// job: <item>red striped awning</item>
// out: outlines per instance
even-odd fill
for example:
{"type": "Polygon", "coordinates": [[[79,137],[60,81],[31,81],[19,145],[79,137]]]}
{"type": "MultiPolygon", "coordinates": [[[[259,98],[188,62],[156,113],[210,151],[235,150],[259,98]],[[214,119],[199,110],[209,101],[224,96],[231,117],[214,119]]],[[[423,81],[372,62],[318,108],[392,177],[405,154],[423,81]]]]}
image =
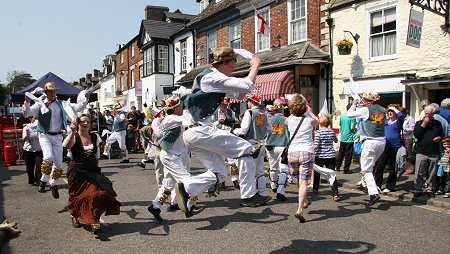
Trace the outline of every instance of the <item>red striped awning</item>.
{"type": "Polygon", "coordinates": [[[273,100],[282,97],[286,94],[291,94],[295,93],[295,89],[294,82],[295,84],[294,74],[293,70],[286,70],[284,71],[276,72],[267,74],[257,75],[255,84],[254,88],[254,92],[260,94],[263,100],[273,100]]]}

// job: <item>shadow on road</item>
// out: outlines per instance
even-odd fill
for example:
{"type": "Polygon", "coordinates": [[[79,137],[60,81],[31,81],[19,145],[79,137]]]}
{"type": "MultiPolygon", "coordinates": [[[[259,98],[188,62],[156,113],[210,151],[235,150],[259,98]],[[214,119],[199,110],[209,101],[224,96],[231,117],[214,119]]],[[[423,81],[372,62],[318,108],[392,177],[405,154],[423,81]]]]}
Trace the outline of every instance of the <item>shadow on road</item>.
{"type": "MultiPolygon", "coordinates": [[[[198,228],[195,230],[221,230],[228,226],[231,222],[239,223],[244,222],[260,224],[268,224],[280,222],[288,219],[288,215],[273,212],[270,208],[265,208],[263,211],[256,213],[237,212],[233,214],[221,216],[215,216],[207,218],[191,218],[187,220],[167,220],[161,223],[152,219],[144,221],[137,221],[130,223],[119,223],[105,224],[97,238],[102,241],[110,241],[110,237],[126,234],[130,234],[138,232],[142,235],[149,235],[168,236],[170,233],[170,226],[175,224],[182,223],[209,222],[210,225],[198,228]],[[151,232],[151,230],[162,227],[164,233],[157,233],[151,232]]],[[[136,217],[136,211],[128,211],[127,214],[131,217],[136,217]]]]}
{"type": "Polygon", "coordinates": [[[359,241],[321,241],[299,240],[294,240],[290,246],[287,246],[275,251],[271,252],[271,254],[294,253],[360,253],[358,254],[369,253],[377,248],[375,244],[359,241]]]}

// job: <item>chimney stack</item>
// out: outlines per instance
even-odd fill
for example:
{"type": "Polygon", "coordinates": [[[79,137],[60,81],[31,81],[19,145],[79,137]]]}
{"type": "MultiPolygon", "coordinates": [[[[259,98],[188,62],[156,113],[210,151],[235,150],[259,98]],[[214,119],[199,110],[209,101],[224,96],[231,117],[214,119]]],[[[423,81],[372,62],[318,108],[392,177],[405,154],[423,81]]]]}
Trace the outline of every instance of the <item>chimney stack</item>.
{"type": "Polygon", "coordinates": [[[155,6],[147,5],[145,8],[145,18],[146,20],[165,21],[165,11],[169,11],[169,9],[168,7],[160,6],[155,6]]]}

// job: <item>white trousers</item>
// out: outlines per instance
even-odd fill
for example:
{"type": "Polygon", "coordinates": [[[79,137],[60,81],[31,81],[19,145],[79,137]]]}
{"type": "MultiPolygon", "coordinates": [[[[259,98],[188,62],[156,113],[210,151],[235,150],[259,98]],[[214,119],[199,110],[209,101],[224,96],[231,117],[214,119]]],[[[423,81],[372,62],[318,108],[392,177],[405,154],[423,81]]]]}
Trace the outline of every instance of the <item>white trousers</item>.
{"type": "Polygon", "coordinates": [[[277,189],[277,193],[283,194],[284,196],[285,192],[285,185],[286,183],[289,166],[284,164],[280,163],[280,156],[284,149],[284,147],[278,146],[274,146],[274,149],[271,151],[266,150],[269,164],[269,178],[271,182],[270,183],[272,189],[277,189]],[[279,175],[278,172],[279,170],[279,175]],[[278,173],[278,177],[277,176],[278,173]]]}
{"type": "Polygon", "coordinates": [[[361,168],[361,172],[363,173],[367,186],[369,195],[374,195],[379,193],[373,174],[373,169],[376,162],[383,152],[385,147],[386,139],[380,140],[366,139],[363,144],[362,149],[360,160],[361,168]]]}
{"type": "Polygon", "coordinates": [[[158,187],[160,187],[164,184],[162,183],[164,176],[164,166],[161,161],[160,156],[161,149],[158,146],[152,145],[152,152],[154,156],[154,160],[155,174],[156,180],[158,187]]]}
{"type": "Polygon", "coordinates": [[[239,175],[241,198],[249,198],[256,194],[255,173],[256,173],[255,162],[253,158],[248,156],[242,157],[241,156],[251,154],[253,147],[249,142],[228,132],[228,131],[219,129],[211,124],[204,126],[199,126],[186,130],[183,134],[183,139],[188,148],[193,152],[206,168],[208,172],[198,175],[195,179],[192,177],[183,180],[187,192],[192,196],[198,195],[217,182],[216,174],[220,183],[223,182],[228,174],[225,162],[225,158],[236,158],[241,157],[237,160],[237,164],[239,171],[239,175]]]}
{"type": "Polygon", "coordinates": [[[53,135],[39,133],[39,141],[42,149],[43,155],[43,161],[53,163],[51,175],[46,174],[42,174],[41,181],[44,182],[48,182],[52,186],[57,185],[57,179],[55,179],[51,176],[56,169],[62,169],[63,153],[63,148],[62,144],[63,140],[63,135],[53,135]]]}
{"type": "Polygon", "coordinates": [[[175,183],[180,181],[191,176],[189,172],[190,170],[190,165],[189,152],[187,151],[181,154],[182,155],[177,155],[161,150],[159,157],[164,168],[164,177],[162,181],[162,186],[160,186],[157,195],[153,201],[153,205],[156,209],[160,207],[160,200],[163,196],[166,189],[171,192],[171,204],[176,204],[174,188],[175,183]]]}
{"type": "Polygon", "coordinates": [[[109,156],[110,149],[112,144],[113,144],[117,141],[121,150],[125,150],[125,157],[124,155],[123,159],[129,159],[128,154],[128,152],[126,148],[126,144],[125,140],[126,136],[126,130],[124,130],[117,132],[115,131],[110,134],[106,141],[107,146],[105,148],[104,155],[109,156]]]}
{"type": "MultiPolygon", "coordinates": [[[[265,146],[262,146],[259,153],[258,157],[255,159],[255,175],[257,192],[262,196],[267,196],[266,179],[265,175],[264,174],[264,165],[265,149],[266,151],[265,146]]],[[[252,145],[256,145],[259,143],[263,142],[263,140],[255,141],[257,140],[250,142],[252,145]]]]}

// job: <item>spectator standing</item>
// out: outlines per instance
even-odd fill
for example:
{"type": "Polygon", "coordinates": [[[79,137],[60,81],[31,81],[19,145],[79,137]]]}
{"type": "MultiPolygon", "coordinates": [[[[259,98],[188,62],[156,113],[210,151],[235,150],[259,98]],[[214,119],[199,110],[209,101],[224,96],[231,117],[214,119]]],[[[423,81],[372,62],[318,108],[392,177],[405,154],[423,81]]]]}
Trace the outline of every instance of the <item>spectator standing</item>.
{"type": "Polygon", "coordinates": [[[110,131],[112,131],[112,126],[114,121],[114,117],[111,114],[109,110],[105,110],[104,112],[104,116],[106,123],[106,129],[110,131]]]}
{"type": "Polygon", "coordinates": [[[449,125],[450,123],[450,98],[447,98],[441,101],[441,102],[439,115],[443,117],[447,122],[449,125]]]}
{"type": "Polygon", "coordinates": [[[414,119],[413,117],[409,115],[408,111],[406,108],[402,108],[402,112],[405,117],[403,125],[403,134],[402,138],[406,149],[407,157],[407,162],[405,174],[410,175],[414,173],[414,166],[415,156],[412,149],[413,147],[413,134],[415,123],[414,119]]]}
{"type": "MultiPolygon", "coordinates": [[[[343,174],[349,174],[353,172],[350,169],[352,161],[353,152],[354,136],[356,129],[356,119],[347,117],[347,112],[345,112],[340,117],[340,131],[341,137],[339,149],[336,162],[336,170],[339,171],[342,165],[345,157],[345,162],[343,170],[343,174]]],[[[352,104],[347,104],[347,110],[348,111],[352,104]]]]}
{"type": "Polygon", "coordinates": [[[425,192],[430,196],[434,197],[434,188],[437,169],[437,165],[440,153],[439,150],[439,143],[443,134],[442,124],[433,118],[436,109],[431,105],[427,105],[424,110],[424,118],[415,123],[414,134],[417,140],[416,151],[415,176],[414,185],[415,183],[415,192],[414,197],[419,197],[425,192]],[[423,179],[426,177],[427,188],[424,191],[424,184],[423,179]]]}
{"type": "Polygon", "coordinates": [[[39,142],[39,138],[37,130],[37,121],[35,121],[36,117],[32,116],[29,124],[24,125],[22,133],[22,137],[24,141],[23,147],[26,167],[26,169],[28,176],[28,184],[37,186],[39,184],[41,176],[41,166],[43,158],[42,150],[39,142]]]}
{"type": "Polygon", "coordinates": [[[396,158],[397,152],[401,146],[401,138],[400,134],[403,126],[404,118],[403,114],[399,111],[398,106],[394,105],[389,105],[387,112],[388,119],[386,119],[384,126],[384,130],[386,141],[385,147],[383,152],[375,164],[375,179],[377,186],[381,189],[382,184],[383,180],[383,174],[387,163],[389,160],[389,173],[388,177],[386,181],[386,188],[381,192],[388,193],[395,190],[396,183],[397,179],[396,164],[396,158]]]}
{"type": "Polygon", "coordinates": [[[439,163],[442,168],[442,175],[440,178],[441,181],[437,183],[437,193],[435,194],[444,194],[444,198],[449,198],[450,196],[450,142],[450,137],[448,136],[447,136],[442,139],[443,148],[444,148],[442,152],[441,153],[441,158],[439,163]]]}

